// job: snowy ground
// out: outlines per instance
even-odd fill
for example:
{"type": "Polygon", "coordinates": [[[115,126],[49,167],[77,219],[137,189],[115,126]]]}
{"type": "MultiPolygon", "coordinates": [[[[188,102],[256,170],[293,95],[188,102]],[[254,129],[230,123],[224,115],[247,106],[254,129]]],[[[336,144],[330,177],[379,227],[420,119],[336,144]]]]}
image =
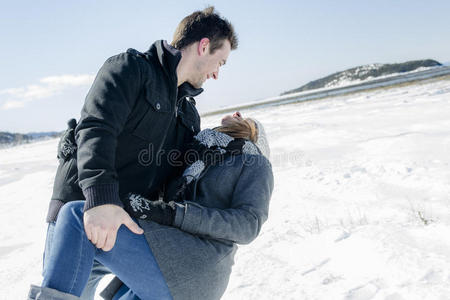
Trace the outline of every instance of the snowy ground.
{"type": "MultiPolygon", "coordinates": [[[[383,89],[322,100],[254,110],[244,114],[257,118],[264,123],[271,143],[275,182],[269,218],[260,235],[251,245],[240,246],[225,299],[341,299],[354,300],[375,299],[398,300],[423,299],[450,300],[450,79],[433,81],[389,89],[383,89]]],[[[1,299],[25,299],[29,283],[39,284],[45,231],[44,221],[56,166],[56,139],[0,150],[0,196],[1,206],[0,265],[1,299]]],[[[203,118],[203,127],[217,125],[218,115],[203,118]]]]}

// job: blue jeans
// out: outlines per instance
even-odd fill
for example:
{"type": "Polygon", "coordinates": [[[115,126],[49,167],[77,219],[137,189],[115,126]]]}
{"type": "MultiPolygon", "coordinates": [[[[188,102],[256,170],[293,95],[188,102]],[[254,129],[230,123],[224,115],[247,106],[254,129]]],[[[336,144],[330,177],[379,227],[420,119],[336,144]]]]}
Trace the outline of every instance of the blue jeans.
{"type": "MultiPolygon", "coordinates": [[[[81,296],[80,295],[80,300],[94,300],[96,289],[100,281],[104,276],[112,273],[109,269],[94,259],[94,261],[90,276],[81,296]]],[[[42,276],[45,276],[46,270],[49,263],[50,252],[52,247],[53,238],[56,222],[52,222],[48,224],[48,226],[44,252],[43,257],[43,267],[42,276]]],[[[128,300],[134,300],[132,297],[128,300]]],[[[125,300],[125,298],[119,300],[125,300]]],[[[119,299],[113,299],[118,300],[119,299]]]]}
{"type": "Polygon", "coordinates": [[[59,212],[58,218],[52,229],[50,224],[47,239],[44,260],[43,281],[42,286],[51,288],[80,297],[91,275],[91,293],[95,293],[95,288],[102,276],[112,271],[116,275],[127,285],[122,288],[126,292],[124,296],[115,299],[172,299],[169,290],[151,250],[144,236],[133,233],[123,225],[118,229],[116,242],[112,250],[106,252],[97,248],[88,240],[84,230],[83,217],[84,201],[73,201],[64,205],[59,212]],[[92,275],[91,271],[96,263],[96,268],[92,275]],[[99,279],[92,280],[93,276],[99,279]]]}

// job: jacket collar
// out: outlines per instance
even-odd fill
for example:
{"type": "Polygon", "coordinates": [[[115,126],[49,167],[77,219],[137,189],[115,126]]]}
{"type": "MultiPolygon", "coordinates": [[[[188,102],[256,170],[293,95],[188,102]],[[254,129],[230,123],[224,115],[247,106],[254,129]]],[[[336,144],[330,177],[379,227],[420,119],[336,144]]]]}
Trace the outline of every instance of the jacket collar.
{"type": "MultiPolygon", "coordinates": [[[[177,74],[176,73],[176,69],[180,61],[182,56],[180,51],[170,45],[164,40],[159,40],[154,43],[147,52],[148,52],[156,56],[163,69],[166,74],[174,83],[178,82],[177,74]]],[[[197,88],[193,87],[190,83],[185,82],[178,87],[178,99],[185,97],[194,97],[198,95],[203,92],[203,88],[197,88]]]]}
{"type": "Polygon", "coordinates": [[[186,82],[183,83],[183,84],[178,87],[178,99],[186,97],[193,97],[197,96],[204,91],[203,90],[202,88],[197,88],[193,87],[190,83],[186,82]]]}

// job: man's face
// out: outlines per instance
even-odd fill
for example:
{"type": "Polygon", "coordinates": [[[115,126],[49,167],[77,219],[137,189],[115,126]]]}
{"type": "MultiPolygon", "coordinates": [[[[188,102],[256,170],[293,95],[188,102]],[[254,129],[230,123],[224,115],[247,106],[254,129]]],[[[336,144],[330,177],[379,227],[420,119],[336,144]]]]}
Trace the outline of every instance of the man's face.
{"type": "Polygon", "coordinates": [[[218,79],[219,72],[219,68],[225,64],[228,57],[231,51],[231,46],[229,40],[224,40],[223,44],[221,48],[215,50],[214,54],[210,54],[209,48],[210,44],[209,41],[206,46],[202,45],[202,40],[199,46],[199,56],[197,61],[195,65],[195,69],[189,81],[195,88],[200,88],[206,80],[211,78],[218,79]]]}

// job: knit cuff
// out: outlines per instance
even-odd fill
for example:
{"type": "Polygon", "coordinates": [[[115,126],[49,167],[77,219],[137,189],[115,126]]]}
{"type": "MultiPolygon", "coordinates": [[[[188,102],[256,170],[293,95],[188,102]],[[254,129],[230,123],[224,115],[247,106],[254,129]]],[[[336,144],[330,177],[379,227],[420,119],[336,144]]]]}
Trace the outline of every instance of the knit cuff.
{"type": "Polygon", "coordinates": [[[94,185],[87,188],[83,190],[83,195],[85,196],[86,200],[84,207],[84,212],[94,207],[107,204],[111,204],[119,206],[123,208],[124,206],[120,199],[119,194],[119,186],[116,182],[111,184],[104,184],[94,185]]]}

